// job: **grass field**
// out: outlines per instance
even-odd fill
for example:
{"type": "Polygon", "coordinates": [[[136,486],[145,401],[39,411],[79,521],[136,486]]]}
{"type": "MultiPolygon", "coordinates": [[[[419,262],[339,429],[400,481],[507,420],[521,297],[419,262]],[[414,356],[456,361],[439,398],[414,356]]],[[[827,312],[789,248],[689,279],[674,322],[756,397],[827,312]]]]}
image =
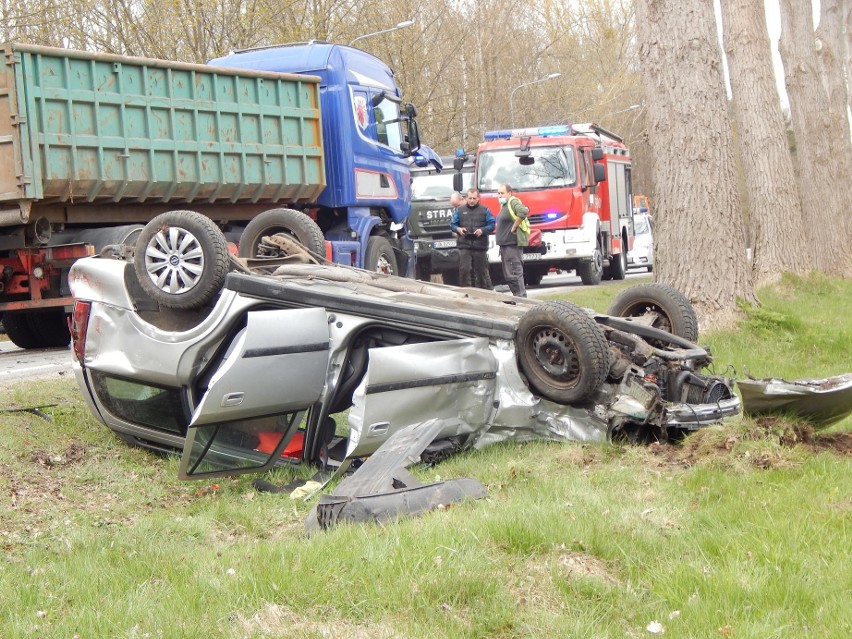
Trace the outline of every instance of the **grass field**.
{"type": "MultiPolygon", "coordinates": [[[[90,416],[71,379],[4,390],[4,407],[42,406],[50,421],[28,412],[0,412],[0,593],[0,637],[90,638],[395,637],[647,637],[664,630],[667,637],[852,637],[852,567],[849,536],[852,507],[852,418],[821,432],[789,419],[739,420],[706,429],[677,446],[568,445],[548,444],[505,445],[459,455],[435,467],[414,469],[423,481],[466,476],[481,480],[489,497],[384,526],[345,526],[306,538],[302,522],[313,503],[253,491],[250,476],[202,484],[176,481],[178,460],[127,447],[90,416]]],[[[759,292],[764,306],[746,313],[737,329],[700,336],[711,347],[720,369],[731,364],[740,376],[820,377],[852,371],[852,282],[813,277],[784,279],[779,286],[759,292]]],[[[618,286],[572,291],[570,300],[603,311],[618,286]]],[[[277,470],[267,480],[289,482],[293,471],[277,470]]]]}

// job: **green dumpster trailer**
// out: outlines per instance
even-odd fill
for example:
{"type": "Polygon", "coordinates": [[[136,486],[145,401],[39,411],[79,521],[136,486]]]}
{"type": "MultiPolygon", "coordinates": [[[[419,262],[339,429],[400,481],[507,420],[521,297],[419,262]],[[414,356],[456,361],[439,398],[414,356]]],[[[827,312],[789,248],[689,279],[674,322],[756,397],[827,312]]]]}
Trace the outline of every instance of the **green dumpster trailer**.
{"type": "Polygon", "coordinates": [[[23,347],[65,346],[69,340],[65,316],[71,307],[66,272],[75,259],[98,252],[106,245],[131,244],[146,223],[163,212],[182,210],[198,211],[218,223],[229,239],[236,239],[246,223],[263,211],[285,207],[317,215],[313,205],[327,186],[319,76],[241,69],[74,51],[20,44],[4,46],[5,65],[0,74],[0,317],[11,340],[23,347]]]}

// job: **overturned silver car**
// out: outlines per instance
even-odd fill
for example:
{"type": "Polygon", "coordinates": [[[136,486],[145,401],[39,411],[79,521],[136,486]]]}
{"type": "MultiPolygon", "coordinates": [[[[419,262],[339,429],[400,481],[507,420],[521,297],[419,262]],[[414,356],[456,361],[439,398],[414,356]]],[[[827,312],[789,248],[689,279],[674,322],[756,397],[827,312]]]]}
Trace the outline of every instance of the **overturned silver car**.
{"type": "MultiPolygon", "coordinates": [[[[647,284],[627,289],[613,302],[610,315],[599,315],[564,301],[537,302],[486,291],[431,284],[305,259],[286,233],[263,238],[262,259],[239,260],[221,253],[226,245],[217,228],[204,217],[154,220],[133,246],[76,262],[69,280],[75,299],[72,328],[75,375],[93,413],[124,440],[158,450],[183,449],[180,476],[186,479],[265,470],[282,463],[313,463],[342,472],[372,459],[321,503],[313,525],[328,526],[341,519],[379,518],[429,507],[444,498],[447,487],[425,492],[402,468],[421,459],[437,460],[453,452],[499,442],[537,439],[595,441],[617,436],[645,440],[696,429],[740,412],[730,379],[703,372],[712,360],[707,350],[696,345],[697,321],[685,296],[662,284],[647,284]],[[381,503],[375,510],[366,501],[372,495],[402,489],[424,493],[420,506],[381,503]],[[374,467],[372,478],[356,479],[374,467]]],[[[479,486],[449,486],[453,496],[478,495],[479,486]]]]}

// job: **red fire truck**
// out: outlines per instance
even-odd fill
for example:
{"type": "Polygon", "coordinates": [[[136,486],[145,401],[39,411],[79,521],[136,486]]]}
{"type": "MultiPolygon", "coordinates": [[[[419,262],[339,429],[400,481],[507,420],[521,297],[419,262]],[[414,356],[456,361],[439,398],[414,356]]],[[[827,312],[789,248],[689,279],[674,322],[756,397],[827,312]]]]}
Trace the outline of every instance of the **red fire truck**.
{"type": "MultiPolygon", "coordinates": [[[[527,284],[538,285],[545,274],[552,269],[575,270],[585,285],[599,284],[602,279],[624,279],[627,269],[626,255],[633,238],[631,162],[628,150],[620,137],[594,124],[574,124],[492,131],[486,133],[476,152],[475,184],[481,192],[481,200],[496,216],[500,209],[496,192],[500,184],[509,184],[515,193],[530,210],[529,218],[532,228],[541,230],[541,244],[524,249],[525,277],[527,284]]],[[[503,282],[498,249],[492,236],[488,262],[494,282],[503,282]]]]}

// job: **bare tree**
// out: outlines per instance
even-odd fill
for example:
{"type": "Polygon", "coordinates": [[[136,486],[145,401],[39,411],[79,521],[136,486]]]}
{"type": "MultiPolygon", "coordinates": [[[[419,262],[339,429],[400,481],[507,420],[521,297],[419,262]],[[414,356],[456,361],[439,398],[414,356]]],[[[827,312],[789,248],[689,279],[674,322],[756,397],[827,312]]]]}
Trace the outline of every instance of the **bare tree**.
{"type": "Polygon", "coordinates": [[[831,111],[832,107],[823,83],[822,69],[815,52],[815,39],[810,4],[799,1],[780,0],[782,25],[780,50],[784,64],[786,86],[791,108],[792,122],[796,145],[794,162],[797,172],[806,232],[813,256],[813,268],[831,274],[847,274],[850,268],[848,237],[843,231],[847,227],[849,187],[843,180],[845,171],[834,155],[833,138],[848,134],[848,130],[831,111]]]}
{"type": "Polygon", "coordinates": [[[804,233],[797,185],[787,141],[785,125],[775,84],[763,5],[749,0],[722,0],[723,34],[733,96],[733,110],[741,142],[738,146],[744,175],[743,198],[747,206],[752,236],[754,277],[756,285],[770,283],[778,279],[783,271],[802,272],[808,270],[812,261],[805,251],[804,233]]]}
{"type": "Polygon", "coordinates": [[[694,304],[705,327],[730,323],[734,315],[738,297],[751,304],[756,302],[750,271],[747,264],[743,222],[740,212],[734,168],[732,133],[729,123],[721,61],[712,4],[703,0],[637,0],[635,5],[640,56],[640,69],[645,85],[649,140],[655,150],[653,171],[655,179],[655,235],[658,239],[655,267],[657,278],[682,290],[694,304]]]}

